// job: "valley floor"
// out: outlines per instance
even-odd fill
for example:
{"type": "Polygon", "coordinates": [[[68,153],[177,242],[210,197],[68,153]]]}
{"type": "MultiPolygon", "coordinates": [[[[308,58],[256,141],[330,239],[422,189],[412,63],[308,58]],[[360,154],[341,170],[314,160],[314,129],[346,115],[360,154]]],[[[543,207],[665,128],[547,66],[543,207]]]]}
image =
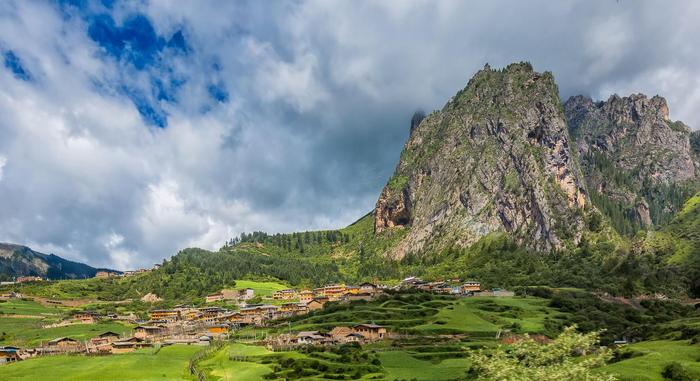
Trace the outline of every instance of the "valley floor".
{"type": "MultiPolygon", "coordinates": [[[[292,319],[288,324],[262,329],[240,331],[228,342],[197,363],[197,368],[205,374],[207,380],[235,380],[239,381],[273,379],[306,380],[341,379],[382,380],[457,380],[467,378],[472,351],[502,345],[509,335],[552,333],[547,331],[568,321],[572,314],[553,307],[550,299],[535,297],[477,297],[456,299],[451,297],[421,294],[408,294],[382,300],[333,307],[322,312],[292,319]],[[369,321],[386,326],[395,335],[392,339],[359,346],[311,347],[283,348],[275,351],[258,344],[261,337],[305,330],[327,330],[335,326],[369,321]]],[[[109,356],[60,355],[36,358],[0,366],[0,380],[29,380],[46,379],[48,369],[52,380],[193,380],[189,370],[190,361],[204,347],[196,346],[174,345],[109,356]]],[[[596,370],[614,375],[620,380],[663,380],[662,372],[669,363],[678,362],[694,377],[700,378],[700,344],[683,336],[700,327],[700,317],[688,317],[657,326],[670,332],[660,339],[635,343],[623,347],[628,356],[596,370]]],[[[19,301],[1,304],[0,328],[6,340],[32,343],[45,338],[41,331],[33,328],[39,317],[50,319],[61,310],[19,301]]],[[[119,329],[97,325],[55,328],[63,331],[76,330],[72,335],[95,335],[94,330],[119,329]]]]}

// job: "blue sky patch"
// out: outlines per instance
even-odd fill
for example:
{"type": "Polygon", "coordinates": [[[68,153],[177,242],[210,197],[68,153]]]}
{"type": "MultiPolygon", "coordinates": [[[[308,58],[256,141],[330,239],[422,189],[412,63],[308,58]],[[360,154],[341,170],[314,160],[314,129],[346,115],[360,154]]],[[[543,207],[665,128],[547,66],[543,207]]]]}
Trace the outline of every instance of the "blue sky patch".
{"type": "Polygon", "coordinates": [[[223,103],[227,102],[229,98],[229,95],[227,90],[223,83],[219,83],[217,84],[210,84],[207,89],[210,96],[217,101],[223,103]]]}
{"type": "Polygon", "coordinates": [[[13,72],[15,78],[26,81],[31,81],[31,76],[29,72],[22,64],[20,59],[12,50],[8,50],[3,54],[4,66],[8,69],[13,72]]]}
{"type": "MultiPolygon", "coordinates": [[[[88,29],[89,36],[103,48],[110,55],[120,60],[124,60],[140,70],[157,62],[159,54],[165,46],[164,39],[157,35],[151,23],[146,16],[139,14],[131,16],[125,20],[123,26],[117,26],[110,15],[102,14],[93,18],[88,29]]],[[[184,36],[182,43],[184,45],[184,36]]]]}

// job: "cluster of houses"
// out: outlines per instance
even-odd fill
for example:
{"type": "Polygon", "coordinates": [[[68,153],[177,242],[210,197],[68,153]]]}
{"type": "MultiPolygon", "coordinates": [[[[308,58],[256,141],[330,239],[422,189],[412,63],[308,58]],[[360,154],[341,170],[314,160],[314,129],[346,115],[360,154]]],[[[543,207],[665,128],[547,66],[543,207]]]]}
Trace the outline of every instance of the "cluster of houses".
{"type": "Polygon", "coordinates": [[[155,264],[152,268],[148,269],[146,268],[142,268],[135,270],[129,270],[122,272],[103,270],[97,271],[94,278],[104,278],[123,277],[127,277],[147,273],[151,271],[159,269],[162,266],[159,264],[155,264]]]}
{"type": "Polygon", "coordinates": [[[293,300],[297,299],[302,303],[307,303],[313,300],[322,298],[328,301],[370,300],[379,294],[384,287],[378,286],[369,282],[365,282],[357,286],[341,284],[333,284],[311,290],[307,289],[299,291],[291,289],[277,291],[271,296],[276,300],[293,300]]]}
{"type": "Polygon", "coordinates": [[[11,292],[8,292],[0,294],[0,300],[20,299],[23,297],[22,294],[14,291],[9,291],[11,292]]]}
{"type": "Polygon", "coordinates": [[[152,347],[156,345],[166,346],[174,344],[209,345],[213,337],[209,335],[183,335],[167,337],[164,328],[152,328],[145,326],[136,326],[133,331],[133,335],[125,336],[109,331],[103,333],[86,341],[82,341],[68,337],[59,337],[44,343],[40,347],[23,349],[16,347],[0,347],[0,364],[18,361],[39,356],[62,354],[86,354],[90,355],[103,354],[117,354],[130,352],[142,348],[152,347]]]}
{"type": "Polygon", "coordinates": [[[17,276],[14,281],[6,281],[0,282],[0,286],[19,284],[23,283],[34,282],[42,281],[45,279],[39,276],[17,276]]]}
{"type": "Polygon", "coordinates": [[[481,292],[481,286],[480,282],[474,281],[463,281],[457,280],[428,282],[416,277],[409,277],[402,280],[396,288],[399,289],[416,289],[433,293],[455,295],[475,295],[481,292]]]}
{"type": "Polygon", "coordinates": [[[381,340],[386,338],[388,333],[385,327],[371,323],[372,324],[358,324],[351,327],[345,326],[338,326],[326,333],[322,333],[319,331],[302,331],[292,336],[282,336],[282,340],[288,340],[283,344],[310,345],[330,345],[343,344],[352,342],[365,343],[381,340]]]}
{"type": "Polygon", "coordinates": [[[208,295],[204,298],[206,303],[210,303],[220,301],[236,301],[241,302],[249,300],[255,297],[255,293],[253,289],[249,288],[245,288],[243,289],[223,289],[216,293],[208,295]]]}

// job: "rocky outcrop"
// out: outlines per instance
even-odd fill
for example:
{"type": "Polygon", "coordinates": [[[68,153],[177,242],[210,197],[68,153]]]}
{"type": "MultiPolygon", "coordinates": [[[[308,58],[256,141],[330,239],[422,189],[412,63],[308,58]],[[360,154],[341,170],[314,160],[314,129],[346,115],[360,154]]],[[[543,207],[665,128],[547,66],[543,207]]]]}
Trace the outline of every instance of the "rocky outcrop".
{"type": "Polygon", "coordinates": [[[522,244],[543,251],[557,249],[579,242],[583,229],[583,217],[588,200],[582,175],[573,152],[556,85],[550,72],[538,73],[527,63],[511,64],[503,70],[493,70],[487,66],[476,74],[463,89],[440,111],[430,114],[415,127],[405,146],[394,175],[382,192],[375,208],[375,231],[378,235],[389,229],[408,228],[403,240],[389,255],[398,258],[410,253],[419,253],[453,244],[467,245],[492,232],[507,232],[522,244]]]}
{"type": "Polygon", "coordinates": [[[605,102],[594,102],[589,97],[579,96],[570,98],[564,105],[568,126],[577,148],[588,189],[595,193],[593,199],[599,208],[610,216],[621,209],[622,218],[628,215],[637,217],[629,228],[631,234],[638,228],[648,228],[670,217],[697,188],[700,171],[698,150],[693,148],[695,139],[689,128],[681,122],[670,120],[667,102],[661,96],[648,97],[642,94],[637,94],[627,97],[612,96],[605,102]]]}

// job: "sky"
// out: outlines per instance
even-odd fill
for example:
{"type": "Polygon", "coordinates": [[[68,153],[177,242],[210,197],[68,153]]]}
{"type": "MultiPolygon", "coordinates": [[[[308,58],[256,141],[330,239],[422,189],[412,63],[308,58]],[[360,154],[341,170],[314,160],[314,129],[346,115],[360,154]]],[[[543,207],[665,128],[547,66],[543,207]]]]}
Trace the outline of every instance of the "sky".
{"type": "Polygon", "coordinates": [[[530,61],[537,71],[553,71],[563,100],[579,93],[599,99],[639,92],[667,97],[672,117],[694,128],[700,127],[700,48],[700,2],[607,0],[587,1],[277,1],[7,1],[0,4],[0,242],[17,243],[70,259],[122,270],[152,265],[186,247],[219,248],[228,238],[250,231],[286,232],[343,227],[370,211],[395,166],[408,133],[413,112],[438,110],[486,63],[498,68],[516,61],[530,61]]]}

